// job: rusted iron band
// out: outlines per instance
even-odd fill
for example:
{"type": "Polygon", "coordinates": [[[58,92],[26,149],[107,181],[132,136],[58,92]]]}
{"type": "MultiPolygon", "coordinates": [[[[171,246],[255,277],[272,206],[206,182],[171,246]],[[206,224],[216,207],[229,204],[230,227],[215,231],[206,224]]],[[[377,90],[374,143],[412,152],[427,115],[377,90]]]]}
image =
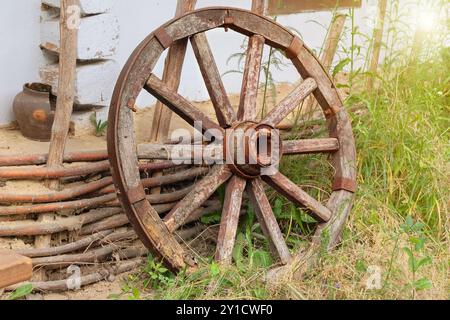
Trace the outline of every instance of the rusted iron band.
{"type": "Polygon", "coordinates": [[[224,20],[224,26],[227,27],[233,25],[234,25],[234,17],[230,16],[226,16],[224,20]]]}
{"type": "Polygon", "coordinates": [[[136,104],[136,100],[133,98],[131,98],[127,103],[127,107],[131,110],[136,113],[137,111],[137,109],[135,105],[136,104]]]}
{"type": "MultiPolygon", "coordinates": [[[[339,140],[339,129],[337,124],[334,124],[330,129],[330,138],[335,138],[339,140]]],[[[327,119],[329,119],[332,117],[327,117],[327,119]]]]}
{"type": "Polygon", "coordinates": [[[341,177],[338,177],[334,179],[333,187],[333,191],[339,191],[344,190],[349,192],[354,193],[357,191],[357,183],[355,180],[341,177]]]}
{"type": "Polygon", "coordinates": [[[328,118],[333,116],[337,114],[340,111],[342,107],[341,106],[337,106],[336,105],[332,106],[329,106],[331,107],[324,112],[326,117],[328,118]]]}
{"type": "Polygon", "coordinates": [[[300,53],[304,46],[304,44],[302,40],[295,36],[292,42],[289,47],[289,48],[286,49],[286,55],[289,59],[293,59],[297,57],[300,53]]]}
{"type": "Polygon", "coordinates": [[[129,200],[131,204],[135,204],[142,201],[146,199],[146,195],[143,187],[140,183],[137,187],[132,188],[127,191],[127,195],[129,200]]]}
{"type": "Polygon", "coordinates": [[[163,48],[166,49],[171,46],[173,42],[174,42],[172,37],[169,35],[165,29],[166,28],[161,27],[154,32],[154,34],[156,38],[163,48]]]}

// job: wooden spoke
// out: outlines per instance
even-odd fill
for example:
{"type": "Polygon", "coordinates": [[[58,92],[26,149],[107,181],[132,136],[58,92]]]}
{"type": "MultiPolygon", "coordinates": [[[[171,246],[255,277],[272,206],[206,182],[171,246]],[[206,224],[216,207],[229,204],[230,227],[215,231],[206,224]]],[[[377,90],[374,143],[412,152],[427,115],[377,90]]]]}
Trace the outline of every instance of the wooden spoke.
{"type": "Polygon", "coordinates": [[[307,139],[303,140],[283,141],[283,146],[282,150],[284,155],[306,154],[321,153],[330,153],[335,152],[339,150],[339,140],[335,138],[330,138],[326,139],[307,139]]]}
{"type": "Polygon", "coordinates": [[[223,129],[217,124],[200,111],[188,101],[180,95],[174,92],[156,76],[153,73],[149,78],[145,86],[145,89],[187,122],[193,126],[194,126],[194,122],[201,122],[204,130],[216,129],[222,131],[223,129]]]}
{"type": "Polygon", "coordinates": [[[257,111],[257,97],[259,85],[261,64],[265,40],[263,36],[256,35],[249,38],[245,67],[244,71],[238,115],[238,119],[244,121],[252,121],[256,119],[257,111]]]}
{"type": "Polygon", "coordinates": [[[218,239],[215,258],[218,261],[224,264],[230,264],[232,261],[232,252],[234,247],[238,225],[242,202],[243,193],[246,185],[246,180],[234,175],[228,183],[225,196],[225,200],[223,208],[221,223],[218,239]]]}
{"type": "Polygon", "coordinates": [[[247,190],[254,209],[260,223],[262,229],[269,241],[272,250],[280,259],[283,264],[287,264],[291,259],[290,253],[276,219],[271,207],[270,203],[265,193],[262,181],[258,178],[251,181],[251,183],[247,186],[247,190]]]}
{"type": "Polygon", "coordinates": [[[139,144],[137,148],[138,155],[138,159],[167,160],[177,161],[181,160],[186,161],[191,161],[191,163],[213,163],[217,161],[223,160],[223,146],[214,144],[208,145],[180,145],[158,144],[144,143],[146,144],[139,144]]]}
{"type": "Polygon", "coordinates": [[[208,175],[195,185],[194,190],[187,195],[183,200],[179,202],[171,212],[166,216],[164,220],[167,227],[170,232],[176,231],[189,217],[197,209],[207,200],[208,200],[215,191],[232,176],[232,174],[226,165],[216,165],[208,175]]]}
{"type": "Polygon", "coordinates": [[[300,103],[306,99],[313,91],[317,89],[317,84],[313,78],[309,78],[304,81],[295,89],[279,104],[271,111],[263,121],[263,123],[270,125],[274,127],[284,120],[294,109],[298,107],[300,103]]]}
{"type": "Polygon", "coordinates": [[[206,35],[202,32],[191,37],[191,43],[209,94],[214,107],[219,124],[223,127],[230,127],[236,119],[236,115],[232,107],[226,92],[218,69],[210,47],[206,35]]]}
{"type": "Polygon", "coordinates": [[[319,222],[328,222],[331,218],[332,214],[330,210],[309,195],[294,183],[286,177],[280,173],[278,173],[272,176],[264,176],[263,179],[267,183],[285,197],[291,201],[307,209],[309,214],[319,222]]]}

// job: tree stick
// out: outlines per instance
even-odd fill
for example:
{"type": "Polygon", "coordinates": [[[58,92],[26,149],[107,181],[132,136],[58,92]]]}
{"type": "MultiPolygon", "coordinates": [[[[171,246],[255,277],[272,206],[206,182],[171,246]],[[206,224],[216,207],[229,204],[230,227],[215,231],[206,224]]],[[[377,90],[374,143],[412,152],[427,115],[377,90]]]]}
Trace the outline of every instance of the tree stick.
{"type": "MultiPolygon", "coordinates": [[[[320,59],[327,72],[330,72],[332,66],[335,58],[338,47],[344,28],[347,16],[341,12],[336,11],[333,17],[331,24],[330,29],[325,42],[324,50],[320,59]]],[[[311,96],[309,99],[307,99],[303,108],[307,112],[310,110],[315,108],[317,103],[314,97],[311,96]]]]}
{"type": "MultiPolygon", "coordinates": [[[[57,179],[65,177],[71,177],[87,175],[93,173],[98,173],[104,171],[108,171],[110,168],[109,161],[102,161],[100,162],[73,167],[68,168],[60,167],[34,167],[12,168],[0,168],[0,178],[10,180],[30,180],[57,179]]],[[[51,189],[57,190],[59,189],[52,188],[51,189]]]]}
{"type": "Polygon", "coordinates": [[[105,230],[107,231],[100,232],[84,238],[80,240],[63,245],[56,247],[49,248],[35,249],[15,250],[15,252],[24,256],[32,258],[44,257],[60,255],[69,253],[84,249],[92,245],[93,243],[98,241],[113,233],[113,230],[105,230]]]}
{"type": "Polygon", "coordinates": [[[111,185],[113,181],[111,177],[107,177],[84,185],[61,191],[56,191],[40,194],[0,194],[0,203],[48,203],[64,201],[82,196],[96,191],[107,186],[111,185]]]}
{"type": "MultiPolygon", "coordinates": [[[[180,85],[181,75],[186,53],[188,41],[187,39],[183,39],[176,42],[170,47],[165,63],[163,75],[163,81],[172,91],[178,91],[179,85],[180,85]]],[[[163,102],[158,101],[155,108],[151,133],[150,138],[150,142],[159,142],[167,140],[169,133],[173,112],[162,103],[163,102]]],[[[197,0],[178,0],[175,16],[178,17],[194,9],[196,4],[197,0]]],[[[156,187],[151,190],[151,194],[158,194],[162,191],[160,187],[156,187]]],[[[153,175],[155,177],[162,176],[162,172],[158,172],[153,175]]]]}
{"type": "MultiPolygon", "coordinates": [[[[102,221],[97,222],[87,226],[83,227],[79,233],[79,235],[83,236],[93,234],[102,231],[125,226],[129,224],[129,220],[125,214],[109,217],[102,221]]],[[[197,209],[184,223],[184,225],[194,222],[198,220],[202,217],[209,214],[219,211],[221,209],[221,205],[220,201],[211,200],[206,202],[204,207],[197,209]]],[[[168,212],[174,208],[177,202],[164,204],[154,205],[152,206],[156,211],[160,215],[168,212]]]]}
{"type": "MultiPolygon", "coordinates": [[[[130,223],[127,216],[124,214],[120,214],[115,216],[109,217],[102,221],[97,222],[87,226],[83,227],[79,233],[80,236],[90,235],[102,231],[122,227],[127,225],[130,223]]],[[[169,212],[177,203],[169,203],[167,204],[154,205],[153,207],[158,214],[163,214],[169,212]]]]}
{"type": "Polygon", "coordinates": [[[384,30],[385,20],[387,8],[387,0],[379,0],[379,5],[377,25],[374,30],[374,34],[373,36],[374,40],[373,49],[369,70],[370,74],[368,78],[367,85],[367,89],[372,89],[374,82],[374,78],[377,74],[378,67],[381,51],[384,30]]]}
{"type": "MultiPolygon", "coordinates": [[[[209,168],[195,168],[187,170],[181,172],[165,176],[149,178],[147,179],[142,179],[141,182],[144,188],[149,188],[158,187],[171,184],[176,183],[183,181],[191,180],[204,175],[209,172],[209,168]]],[[[115,192],[115,186],[110,186],[103,189],[98,193],[102,194],[106,194],[110,193],[115,192]]]]}
{"type": "Polygon", "coordinates": [[[79,230],[84,226],[118,214],[122,213],[122,209],[118,208],[109,209],[93,210],[87,213],[72,217],[66,218],[60,218],[54,221],[48,222],[40,222],[29,220],[0,223],[0,236],[5,237],[33,236],[54,234],[67,231],[75,231],[79,230]]]}
{"type": "Polygon", "coordinates": [[[35,260],[40,263],[36,266],[48,270],[57,270],[74,264],[79,265],[95,265],[99,266],[106,263],[119,260],[123,261],[147,255],[149,251],[140,243],[130,247],[128,242],[111,244],[78,254],[70,254],[62,256],[37,258],[31,261],[35,260]],[[77,261],[76,259],[82,259],[77,261]]]}
{"type": "Polygon", "coordinates": [[[35,214],[42,214],[61,211],[62,210],[72,210],[84,208],[94,208],[104,204],[112,201],[116,199],[116,195],[112,193],[99,197],[79,200],[64,202],[44,204],[24,206],[0,207],[0,216],[22,215],[35,214]]]}
{"type": "Polygon", "coordinates": [[[135,240],[139,238],[133,229],[130,229],[132,230],[116,232],[109,235],[98,241],[98,245],[104,245],[106,244],[124,240],[135,240]]]}
{"type": "Polygon", "coordinates": [[[251,11],[261,15],[265,15],[266,11],[266,1],[264,0],[252,0],[252,6],[251,11]]]}
{"type": "Polygon", "coordinates": [[[323,64],[327,71],[331,70],[331,69],[338,47],[344,28],[347,16],[347,15],[341,12],[336,12],[333,18],[332,24],[328,35],[325,44],[325,48],[323,53],[321,57],[321,63],[323,64]]]}
{"type": "Polygon", "coordinates": [[[179,242],[188,241],[195,237],[205,230],[206,228],[206,226],[199,224],[198,224],[192,228],[180,230],[174,233],[179,238],[179,242]]]}
{"type": "MultiPolygon", "coordinates": [[[[50,168],[57,168],[62,165],[70,124],[75,94],[75,84],[77,59],[78,29],[81,16],[80,15],[81,10],[78,0],[61,0],[60,13],[60,46],[59,67],[58,94],[54,122],[52,128],[51,140],[47,165],[50,168]]],[[[44,236],[35,238],[35,244],[36,248],[50,247],[51,237],[44,236]]],[[[54,180],[46,183],[49,188],[55,190],[59,189],[59,180],[54,180]]],[[[46,214],[39,217],[40,222],[50,221],[54,219],[54,214],[46,214]]],[[[37,277],[44,279],[46,274],[42,274],[37,277]]]]}
{"type": "Polygon", "coordinates": [[[41,266],[46,266],[51,265],[61,267],[65,265],[76,264],[78,265],[85,264],[97,263],[103,261],[106,257],[110,255],[116,250],[120,248],[117,244],[111,244],[106,246],[89,251],[85,253],[63,255],[50,257],[36,258],[32,259],[33,265],[34,267],[41,266]]]}
{"type": "MultiPolygon", "coordinates": [[[[184,189],[176,191],[163,194],[154,194],[147,196],[147,200],[152,204],[158,204],[174,202],[180,200],[186,196],[189,192],[193,190],[193,187],[189,187],[184,189]]],[[[120,203],[118,199],[114,201],[106,204],[106,206],[111,207],[120,207],[120,203]]]]}
{"type": "MultiPolygon", "coordinates": [[[[68,135],[73,107],[75,92],[75,86],[77,55],[78,33],[78,25],[81,17],[79,12],[81,12],[78,0],[61,0],[60,19],[60,40],[61,46],[60,50],[59,65],[58,95],[54,121],[47,164],[49,168],[57,168],[62,165],[64,158],[64,153],[68,135]]],[[[58,181],[49,182],[49,188],[58,189],[58,181]]]]}
{"type": "Polygon", "coordinates": [[[222,203],[219,201],[209,201],[204,204],[206,208],[200,208],[194,211],[185,222],[185,224],[188,224],[197,221],[204,216],[216,212],[221,212],[222,208],[222,203]]]}
{"type": "Polygon", "coordinates": [[[124,214],[120,214],[105,219],[105,220],[100,221],[84,227],[80,230],[79,235],[82,236],[91,235],[102,231],[107,230],[123,227],[129,224],[130,223],[127,216],[124,214]]]}
{"type": "MultiPolygon", "coordinates": [[[[30,155],[7,155],[0,156],[0,166],[18,166],[35,165],[39,165],[46,164],[48,160],[48,154],[34,154],[30,155]]],[[[65,154],[63,159],[65,163],[82,162],[92,162],[106,160],[108,159],[108,154],[106,150],[99,151],[77,152],[69,153],[65,154]]]]}
{"type": "MultiPolygon", "coordinates": [[[[163,81],[172,90],[177,91],[180,84],[181,73],[187,48],[187,38],[174,43],[169,49],[168,55],[166,59],[163,75],[163,81]]],[[[150,141],[155,142],[160,142],[167,139],[170,127],[172,112],[168,108],[158,101],[155,108],[150,141]]],[[[193,10],[196,4],[197,0],[178,0],[175,16],[178,17],[188,12],[193,10]]]]}
{"type": "MultiPolygon", "coordinates": [[[[64,168],[65,167],[54,168],[42,167],[34,168],[36,167],[13,168],[0,168],[0,179],[13,180],[30,180],[53,179],[82,176],[111,170],[109,161],[102,161],[96,163],[86,164],[74,167],[64,168]]],[[[173,168],[177,166],[172,161],[163,161],[165,162],[149,163],[141,163],[138,168],[142,171],[161,170],[173,168]]]]}

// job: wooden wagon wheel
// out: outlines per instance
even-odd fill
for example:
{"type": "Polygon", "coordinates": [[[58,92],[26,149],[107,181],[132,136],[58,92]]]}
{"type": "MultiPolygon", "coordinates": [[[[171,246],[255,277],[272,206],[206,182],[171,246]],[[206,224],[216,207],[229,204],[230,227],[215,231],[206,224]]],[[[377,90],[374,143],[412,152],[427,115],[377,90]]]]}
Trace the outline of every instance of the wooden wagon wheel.
{"type": "Polygon", "coordinates": [[[322,66],[302,41],[288,30],[270,19],[245,10],[221,7],[197,10],[170,21],[151,34],[137,47],[124,68],[117,83],[110,111],[108,139],[108,146],[114,179],[121,202],[134,228],[146,246],[161,257],[167,266],[174,270],[195,267],[196,263],[189,251],[179,244],[175,232],[221,185],[227,184],[215,259],[225,263],[230,263],[244,192],[247,193],[271,248],[281,263],[286,264],[291,260],[291,255],[264,190],[266,183],[290,201],[303,208],[319,222],[318,235],[327,227],[330,247],[337,244],[344,224],[351,208],[356,187],[355,176],[355,148],[351,125],[336,88],[322,66]],[[160,217],[147,200],[138,169],[138,154],[151,157],[158,150],[152,145],[143,145],[138,148],[134,135],[133,112],[136,98],[144,88],[191,125],[200,120],[204,131],[213,129],[227,137],[219,148],[225,149],[224,156],[231,154],[231,163],[213,165],[207,176],[198,182],[190,193],[166,216],[160,217]],[[329,153],[334,167],[333,191],[326,205],[319,202],[279,172],[269,175],[262,175],[262,169],[274,165],[274,158],[266,157],[259,151],[258,140],[261,136],[278,137],[274,128],[304,100],[312,93],[322,108],[328,124],[329,138],[311,140],[305,139],[282,143],[280,152],[284,158],[294,154],[329,153]],[[218,123],[210,119],[176,92],[171,91],[152,71],[161,54],[175,42],[190,39],[217,116],[218,123]],[[205,35],[206,31],[217,28],[227,28],[250,37],[248,54],[239,109],[237,115],[230,104],[205,35]],[[259,123],[256,119],[256,99],[259,79],[262,50],[264,44],[283,50],[301,75],[304,81],[278,105],[259,123]],[[235,162],[237,152],[228,148],[230,140],[246,147],[245,158],[252,165],[235,162]],[[242,139],[234,135],[230,138],[229,131],[240,127],[245,132],[252,130],[249,137],[242,139]]]}

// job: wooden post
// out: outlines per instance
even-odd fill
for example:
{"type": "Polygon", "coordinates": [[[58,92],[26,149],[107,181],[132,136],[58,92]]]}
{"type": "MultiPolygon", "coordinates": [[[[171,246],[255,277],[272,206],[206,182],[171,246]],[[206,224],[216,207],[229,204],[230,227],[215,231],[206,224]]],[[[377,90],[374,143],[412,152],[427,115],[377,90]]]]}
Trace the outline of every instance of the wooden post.
{"type": "MultiPolygon", "coordinates": [[[[188,41],[186,38],[173,44],[169,49],[168,55],[165,62],[163,77],[163,82],[172,90],[177,91],[179,87],[181,78],[181,74],[186,53],[188,41]]],[[[150,137],[150,141],[154,143],[166,141],[169,134],[172,116],[173,114],[171,110],[165,106],[162,102],[158,101],[155,107],[154,115],[151,133],[150,137]]],[[[194,9],[196,4],[197,0],[178,0],[175,16],[178,17],[194,9]]],[[[162,191],[159,187],[151,190],[151,194],[158,194],[162,191]]],[[[153,177],[161,176],[161,172],[156,172],[153,177]]]]}
{"type": "MultiPolygon", "coordinates": [[[[177,91],[179,87],[181,74],[184,60],[187,48],[187,39],[183,39],[173,44],[170,48],[165,63],[163,78],[163,82],[172,90],[177,91]]],[[[151,134],[150,138],[151,142],[161,142],[167,140],[170,128],[171,119],[173,113],[159,101],[158,101],[155,108],[154,116],[151,134]]],[[[176,12],[176,17],[180,16],[194,9],[196,4],[197,0],[178,0],[176,12]]]]}
{"type": "MultiPolygon", "coordinates": [[[[67,140],[73,108],[75,89],[75,79],[77,55],[78,27],[80,19],[80,9],[78,0],[61,0],[60,21],[60,29],[61,45],[59,61],[59,74],[58,93],[54,124],[52,128],[52,134],[47,165],[49,167],[58,167],[62,166],[65,148],[67,140]]],[[[48,186],[54,189],[59,189],[59,181],[50,181],[48,186]]]]}
{"type": "MultiPolygon", "coordinates": [[[[62,166],[64,158],[64,153],[68,135],[73,107],[75,91],[75,79],[77,56],[78,28],[81,16],[80,14],[81,10],[78,0],[61,0],[60,19],[60,32],[61,44],[59,62],[59,74],[58,93],[54,124],[53,123],[51,140],[47,165],[50,168],[57,168],[62,166]]],[[[50,246],[51,236],[41,236],[36,238],[35,243],[35,248],[44,248],[50,246]]],[[[54,190],[59,189],[59,180],[51,180],[46,183],[49,188],[54,190]]],[[[39,217],[38,221],[42,222],[54,220],[54,214],[44,214],[39,217]]],[[[44,273],[40,276],[45,278],[44,273]]]]}
{"type": "Polygon", "coordinates": [[[268,0],[267,10],[269,15],[280,15],[297,13],[308,12],[333,11],[336,7],[341,8],[352,8],[361,7],[363,1],[359,0],[294,0],[268,0]]]}
{"type": "Polygon", "coordinates": [[[325,45],[324,51],[321,57],[321,61],[327,71],[330,71],[337,51],[339,42],[341,38],[344,28],[347,16],[346,14],[340,12],[336,12],[333,18],[329,33],[326,40],[325,45]]]}
{"type": "Polygon", "coordinates": [[[374,41],[372,55],[369,70],[370,74],[367,83],[367,89],[373,89],[374,79],[377,73],[378,66],[381,50],[383,36],[384,30],[385,20],[387,8],[387,0],[379,0],[379,4],[378,17],[377,25],[374,31],[374,41]]]}
{"type": "MultiPolygon", "coordinates": [[[[341,12],[336,11],[333,17],[329,31],[327,37],[325,41],[324,50],[320,58],[321,62],[328,73],[330,71],[333,63],[344,28],[347,16],[347,15],[341,12]]],[[[315,107],[317,103],[313,96],[306,100],[305,105],[303,109],[307,111],[315,107]]]]}
{"type": "Polygon", "coordinates": [[[261,15],[265,15],[266,9],[266,1],[264,0],[253,0],[252,2],[252,6],[251,10],[256,13],[261,15]]]}

